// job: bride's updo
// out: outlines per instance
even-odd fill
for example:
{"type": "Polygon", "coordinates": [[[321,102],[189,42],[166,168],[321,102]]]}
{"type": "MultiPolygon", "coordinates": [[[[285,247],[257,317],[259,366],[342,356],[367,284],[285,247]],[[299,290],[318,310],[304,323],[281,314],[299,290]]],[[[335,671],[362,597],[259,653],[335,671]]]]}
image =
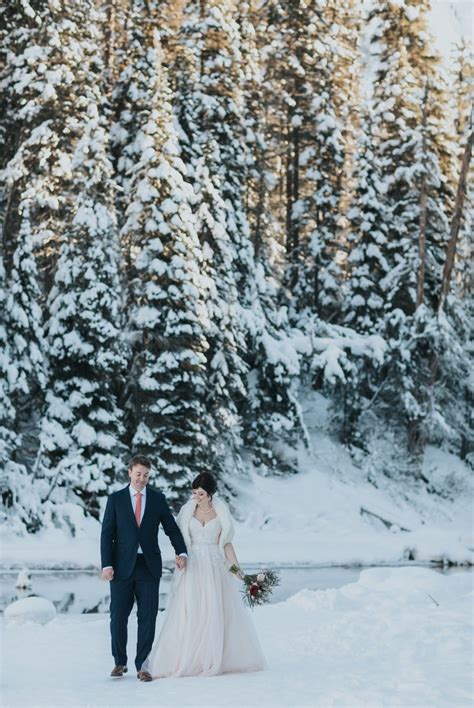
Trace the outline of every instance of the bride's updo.
{"type": "Polygon", "coordinates": [[[200,488],[207,492],[211,499],[215,493],[217,489],[217,484],[215,479],[212,474],[206,472],[202,472],[192,481],[192,488],[196,489],[200,488]]]}

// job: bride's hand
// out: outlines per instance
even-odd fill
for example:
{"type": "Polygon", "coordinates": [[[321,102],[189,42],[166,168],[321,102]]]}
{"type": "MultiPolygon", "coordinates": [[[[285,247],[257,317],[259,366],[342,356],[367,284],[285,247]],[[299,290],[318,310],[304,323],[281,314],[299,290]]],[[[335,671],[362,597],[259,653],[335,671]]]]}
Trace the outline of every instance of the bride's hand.
{"type": "Polygon", "coordinates": [[[187,562],[187,558],[183,556],[176,556],[175,562],[177,567],[180,571],[184,569],[185,569],[187,562]]]}

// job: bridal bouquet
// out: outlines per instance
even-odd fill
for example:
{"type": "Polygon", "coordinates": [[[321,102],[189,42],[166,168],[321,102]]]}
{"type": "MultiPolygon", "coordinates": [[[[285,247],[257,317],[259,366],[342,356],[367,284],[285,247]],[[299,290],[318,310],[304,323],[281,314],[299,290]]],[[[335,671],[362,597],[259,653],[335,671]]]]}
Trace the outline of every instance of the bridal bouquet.
{"type": "MultiPolygon", "coordinates": [[[[278,574],[274,571],[266,569],[257,574],[247,574],[242,577],[245,587],[243,592],[244,600],[252,608],[256,605],[262,605],[268,602],[273,591],[273,588],[280,584],[280,579],[278,574]]],[[[229,569],[233,574],[238,575],[242,572],[239,567],[234,564],[229,569]]]]}

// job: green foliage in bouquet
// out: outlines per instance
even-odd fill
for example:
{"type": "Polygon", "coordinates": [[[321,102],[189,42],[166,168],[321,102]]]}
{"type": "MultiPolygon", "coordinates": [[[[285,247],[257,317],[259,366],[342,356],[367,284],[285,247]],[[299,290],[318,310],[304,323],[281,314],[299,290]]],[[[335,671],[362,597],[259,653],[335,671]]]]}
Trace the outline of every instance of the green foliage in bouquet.
{"type": "Polygon", "coordinates": [[[257,605],[262,605],[268,603],[274,588],[281,583],[279,576],[275,571],[268,569],[263,570],[256,574],[246,574],[242,576],[240,568],[234,564],[228,569],[243,580],[245,587],[243,592],[244,601],[252,608],[257,605]]]}

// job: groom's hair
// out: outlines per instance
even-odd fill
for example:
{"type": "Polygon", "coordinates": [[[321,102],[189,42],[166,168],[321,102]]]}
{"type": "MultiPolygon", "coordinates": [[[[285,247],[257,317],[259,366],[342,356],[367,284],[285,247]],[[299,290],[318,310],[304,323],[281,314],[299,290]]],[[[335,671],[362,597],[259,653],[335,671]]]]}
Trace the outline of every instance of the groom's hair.
{"type": "Polygon", "coordinates": [[[146,467],[150,470],[152,466],[151,462],[146,456],[142,455],[136,455],[131,458],[129,462],[128,469],[130,470],[136,465],[141,465],[146,467]]]}

